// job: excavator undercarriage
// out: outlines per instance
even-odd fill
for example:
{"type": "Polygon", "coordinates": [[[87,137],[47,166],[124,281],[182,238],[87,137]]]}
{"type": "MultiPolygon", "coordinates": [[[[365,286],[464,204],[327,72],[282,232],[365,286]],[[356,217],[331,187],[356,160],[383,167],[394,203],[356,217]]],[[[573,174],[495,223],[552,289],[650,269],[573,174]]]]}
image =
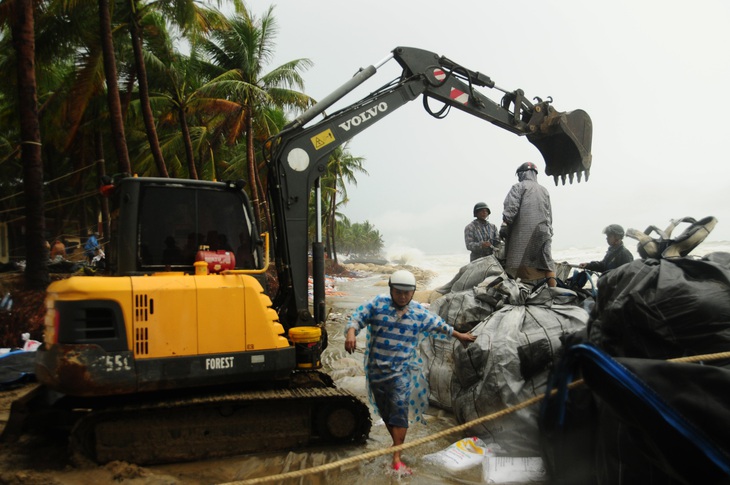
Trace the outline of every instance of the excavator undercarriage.
{"type": "Polygon", "coordinates": [[[191,461],[238,454],[281,451],[320,445],[360,444],[368,437],[371,426],[370,410],[366,404],[348,391],[335,388],[330,377],[323,373],[312,371],[293,374],[292,387],[251,390],[230,390],[214,393],[208,388],[196,391],[157,393],[89,399],[61,396],[49,406],[54,397],[54,392],[40,386],[33,398],[24,404],[25,414],[34,416],[35,423],[9,423],[2,439],[10,440],[23,429],[43,428],[45,432],[52,427],[69,433],[69,452],[76,462],[91,461],[102,464],[117,460],[144,465],[191,461]]]}
{"type": "Polygon", "coordinates": [[[120,460],[143,465],[198,460],[229,455],[235,449],[237,454],[279,451],[305,447],[310,445],[358,443],[367,439],[371,425],[369,408],[347,391],[334,388],[304,389],[273,390],[245,393],[227,393],[212,397],[207,395],[96,410],[81,419],[73,428],[70,439],[71,452],[87,457],[98,463],[120,460]]]}

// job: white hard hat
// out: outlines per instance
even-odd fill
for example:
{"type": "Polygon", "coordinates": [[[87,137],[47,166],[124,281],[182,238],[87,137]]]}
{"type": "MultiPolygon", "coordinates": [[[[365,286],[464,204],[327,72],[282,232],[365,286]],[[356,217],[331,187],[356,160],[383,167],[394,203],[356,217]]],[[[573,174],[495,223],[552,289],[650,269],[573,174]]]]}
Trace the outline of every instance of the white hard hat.
{"type": "Polygon", "coordinates": [[[404,291],[414,291],[416,288],[416,280],[414,275],[410,272],[406,270],[400,270],[393,272],[389,279],[389,287],[404,291]]]}

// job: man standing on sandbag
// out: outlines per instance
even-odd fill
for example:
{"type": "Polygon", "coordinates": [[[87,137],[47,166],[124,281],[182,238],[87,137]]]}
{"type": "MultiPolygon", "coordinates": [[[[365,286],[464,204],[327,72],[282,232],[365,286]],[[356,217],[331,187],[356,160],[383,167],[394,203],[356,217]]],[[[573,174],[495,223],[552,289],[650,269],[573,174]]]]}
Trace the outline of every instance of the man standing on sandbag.
{"type": "MultiPolygon", "coordinates": [[[[423,373],[417,351],[419,343],[430,334],[439,334],[441,338],[453,336],[465,345],[477,339],[474,335],[456,331],[442,319],[419,303],[412,300],[416,287],[416,280],[413,274],[405,270],[394,271],[389,280],[390,295],[379,295],[359,307],[351,316],[345,328],[345,350],[352,354],[356,348],[356,335],[364,328],[368,329],[367,341],[368,345],[365,351],[365,368],[370,399],[383,419],[395,446],[403,445],[410,421],[423,422],[423,412],[427,410],[429,393],[427,381],[423,373]]],[[[400,451],[393,451],[392,469],[402,475],[411,474],[411,470],[402,462],[400,451]]]]}
{"type": "Polygon", "coordinates": [[[538,168],[531,162],[525,162],[515,171],[519,181],[512,186],[504,201],[503,221],[499,233],[500,237],[506,241],[506,256],[505,271],[512,277],[528,282],[546,279],[549,286],[556,287],[555,268],[551,253],[551,242],[553,233],[551,201],[548,191],[537,182],[538,168]]]}
{"type": "Polygon", "coordinates": [[[478,202],[473,209],[474,220],[467,225],[464,230],[464,236],[466,248],[470,251],[470,261],[493,254],[494,248],[500,244],[498,231],[495,225],[487,221],[491,211],[485,202],[478,202]]]}

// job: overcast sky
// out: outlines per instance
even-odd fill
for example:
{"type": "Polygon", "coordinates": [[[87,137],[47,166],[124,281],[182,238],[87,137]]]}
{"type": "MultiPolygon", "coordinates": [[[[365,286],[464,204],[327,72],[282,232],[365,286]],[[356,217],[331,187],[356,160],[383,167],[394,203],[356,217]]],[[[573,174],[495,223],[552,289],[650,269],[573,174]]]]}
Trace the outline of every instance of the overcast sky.
{"type": "MultiPolygon", "coordinates": [[[[471,221],[473,204],[485,200],[493,212],[489,220],[499,226],[504,198],[516,180],[515,169],[524,161],[534,161],[541,170],[537,180],[550,190],[554,217],[553,249],[585,248],[605,245],[602,229],[611,222],[642,230],[653,224],[664,229],[672,218],[716,216],[720,222],[706,241],[730,241],[730,166],[727,146],[730,118],[723,110],[730,93],[730,3],[724,0],[699,2],[615,0],[608,2],[569,0],[435,2],[430,0],[246,0],[257,18],[272,4],[279,29],[274,66],[296,58],[309,58],[315,65],[304,74],[306,93],[320,100],[349,79],[358,69],[381,61],[397,46],[419,47],[443,55],[469,69],[489,75],[498,86],[508,90],[523,89],[528,99],[551,96],[557,111],[586,110],[593,122],[593,162],[590,181],[556,186],[544,173],[545,163],[536,148],[523,138],[455,109],[444,119],[435,119],[426,112],[418,98],[354,138],[348,147],[353,155],[363,157],[369,175],[359,175],[357,186],[349,189],[350,202],[342,211],[354,222],[370,221],[382,234],[387,246],[415,247],[428,254],[464,252],[463,227],[471,221]]],[[[401,74],[396,61],[389,61],[377,74],[331,110],[346,106],[401,74]]],[[[502,93],[482,87],[481,92],[498,102],[502,93]]],[[[634,251],[637,241],[626,238],[627,246],[634,251]]]]}

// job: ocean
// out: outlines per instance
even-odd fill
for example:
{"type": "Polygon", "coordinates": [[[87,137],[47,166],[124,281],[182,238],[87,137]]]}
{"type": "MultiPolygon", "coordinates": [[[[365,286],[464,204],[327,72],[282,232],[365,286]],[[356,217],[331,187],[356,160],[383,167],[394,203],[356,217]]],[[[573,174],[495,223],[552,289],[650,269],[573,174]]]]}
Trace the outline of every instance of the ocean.
{"type": "MultiPolygon", "coordinates": [[[[452,253],[438,254],[426,254],[418,249],[410,247],[391,247],[386,250],[384,256],[392,265],[403,264],[412,266],[432,272],[434,276],[420,290],[433,290],[447,283],[458,273],[460,268],[469,263],[469,254],[466,250],[452,253]]],[[[327,306],[340,310],[350,310],[356,308],[359,304],[380,293],[387,292],[386,284],[387,276],[372,274],[357,278],[335,278],[331,281],[334,286],[327,297],[327,306]]],[[[553,258],[556,263],[565,262],[576,265],[580,263],[603,259],[608,246],[604,244],[594,247],[553,249],[553,258]]],[[[730,241],[705,241],[692,251],[689,255],[701,257],[712,252],[730,252],[730,241]]],[[[623,240],[635,258],[639,257],[633,240],[623,240]]],[[[347,259],[340,257],[340,262],[347,259]]]]}
{"type": "MultiPolygon", "coordinates": [[[[458,273],[461,267],[469,263],[469,254],[466,250],[454,253],[440,254],[425,254],[415,248],[394,247],[386,250],[386,258],[390,261],[397,261],[434,272],[436,276],[430,281],[427,289],[434,289],[450,281],[453,276],[458,273]]],[[[575,264],[603,259],[608,246],[604,244],[599,246],[583,248],[575,248],[553,249],[552,254],[555,262],[564,262],[575,264]]],[[[703,256],[709,253],[719,251],[730,252],[730,241],[705,241],[691,252],[691,256],[703,256]]],[[[636,247],[632,240],[625,240],[625,244],[635,257],[639,257],[636,247]]]]}

